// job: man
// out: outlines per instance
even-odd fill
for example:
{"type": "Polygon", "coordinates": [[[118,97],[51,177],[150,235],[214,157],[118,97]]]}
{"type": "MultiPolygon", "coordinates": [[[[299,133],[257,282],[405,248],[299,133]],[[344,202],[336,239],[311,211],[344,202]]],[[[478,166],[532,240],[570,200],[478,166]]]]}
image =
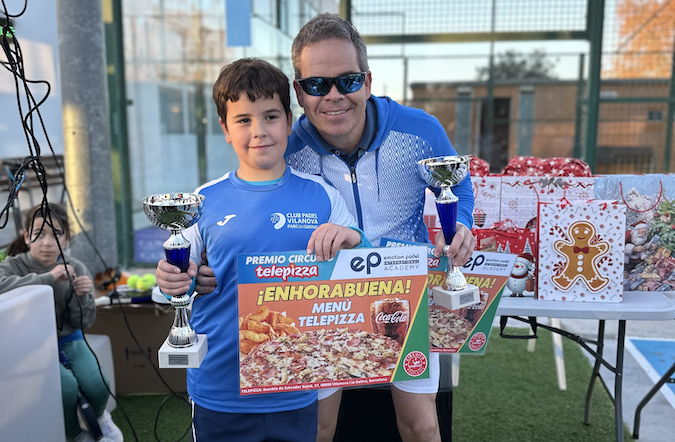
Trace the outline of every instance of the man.
{"type": "MultiPolygon", "coordinates": [[[[423,222],[424,191],[432,182],[430,174],[416,162],[429,156],[456,155],[439,121],[422,111],[402,106],[387,98],[370,97],[372,77],[369,71],[365,43],[350,23],[333,14],[322,14],[315,17],[302,28],[293,43],[292,54],[296,78],[294,85],[299,103],[306,112],[294,125],[286,157],[290,166],[303,172],[320,175],[340,192],[347,202],[348,207],[371,243],[378,246],[382,237],[409,241],[428,242],[428,232],[423,222]]],[[[404,442],[420,441],[441,442],[435,403],[439,372],[438,356],[433,354],[430,361],[431,379],[393,383],[392,393],[399,431],[404,442]]],[[[473,197],[470,181],[466,179],[452,190],[460,199],[457,232],[446,252],[454,265],[463,265],[470,257],[476,243],[469,229],[472,223],[473,197]]],[[[337,422],[341,390],[320,389],[318,441],[332,441],[337,422]]],[[[210,293],[215,285],[213,274],[208,267],[201,266],[197,278],[197,290],[204,295],[210,293]]],[[[436,238],[436,255],[440,256],[445,242],[440,231],[436,238]]],[[[158,279],[167,274],[162,269],[158,269],[158,279]]]]}

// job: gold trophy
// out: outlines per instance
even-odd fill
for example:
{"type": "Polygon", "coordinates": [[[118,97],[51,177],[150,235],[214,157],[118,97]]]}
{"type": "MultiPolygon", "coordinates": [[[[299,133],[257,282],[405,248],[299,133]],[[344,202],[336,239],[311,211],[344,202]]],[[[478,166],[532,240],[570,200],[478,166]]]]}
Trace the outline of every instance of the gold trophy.
{"type": "MultiPolygon", "coordinates": [[[[444,156],[431,158],[419,161],[421,165],[426,166],[435,181],[434,185],[441,188],[441,192],[435,201],[446,244],[442,253],[446,253],[456,232],[458,205],[459,200],[452,192],[451,188],[462,182],[469,174],[470,156],[444,156]]],[[[445,286],[432,287],[434,303],[452,310],[466,307],[480,302],[480,292],[477,286],[467,284],[466,279],[458,266],[454,266],[449,262],[445,286]]]]}
{"type": "MultiPolygon", "coordinates": [[[[190,255],[190,242],[182,236],[181,231],[195,224],[201,216],[204,196],[198,194],[182,193],[152,195],[143,200],[143,207],[146,215],[151,222],[162,229],[171,231],[171,236],[163,245],[167,262],[176,266],[183,272],[187,272],[190,255]]],[[[207,350],[207,342],[205,333],[198,335],[189,322],[187,308],[190,304],[191,293],[184,294],[169,297],[172,306],[176,309],[173,323],[169,335],[160,349],[158,356],[160,368],[199,368],[207,350]]]]}

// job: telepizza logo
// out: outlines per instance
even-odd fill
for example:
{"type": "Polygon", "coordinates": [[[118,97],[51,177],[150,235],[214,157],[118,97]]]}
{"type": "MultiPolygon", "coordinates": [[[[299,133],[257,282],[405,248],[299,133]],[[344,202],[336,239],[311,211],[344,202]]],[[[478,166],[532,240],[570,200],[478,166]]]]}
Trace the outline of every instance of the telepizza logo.
{"type": "Polygon", "coordinates": [[[371,252],[365,259],[365,265],[363,258],[358,256],[352,259],[350,263],[351,269],[356,272],[361,272],[365,268],[367,274],[370,274],[371,267],[372,268],[378,267],[382,261],[381,255],[375,252],[371,252]]]}
{"type": "Polygon", "coordinates": [[[274,229],[278,230],[282,228],[286,223],[286,219],[285,215],[279,212],[276,212],[271,215],[271,217],[270,221],[273,223],[274,229]]]}
{"type": "Polygon", "coordinates": [[[280,278],[286,282],[289,277],[298,278],[309,278],[319,276],[319,270],[317,265],[310,266],[297,266],[293,264],[287,266],[279,266],[274,265],[267,267],[259,266],[255,268],[255,273],[258,279],[267,278],[280,278]]]}

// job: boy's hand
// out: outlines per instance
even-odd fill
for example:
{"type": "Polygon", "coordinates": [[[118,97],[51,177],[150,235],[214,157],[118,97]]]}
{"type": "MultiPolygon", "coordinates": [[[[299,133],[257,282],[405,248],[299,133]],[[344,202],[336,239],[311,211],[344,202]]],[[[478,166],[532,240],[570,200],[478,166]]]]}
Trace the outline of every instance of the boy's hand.
{"type": "Polygon", "coordinates": [[[315,253],[318,261],[328,260],[334,257],[339,249],[351,248],[357,246],[361,241],[361,236],[356,230],[330,223],[321,224],[312,234],[307,245],[307,254],[315,253]]]}
{"type": "MultiPolygon", "coordinates": [[[[446,253],[447,256],[454,266],[463,266],[470,259],[476,244],[476,240],[472,233],[467,227],[460,223],[457,223],[456,233],[446,253]]],[[[438,257],[442,256],[444,246],[446,245],[444,236],[442,230],[437,232],[435,240],[434,256],[438,257]]]]}
{"type": "Polygon", "coordinates": [[[73,278],[72,283],[75,293],[79,296],[84,296],[88,294],[91,290],[93,286],[92,281],[88,276],[84,275],[77,277],[73,278]]]}
{"type": "Polygon", "coordinates": [[[170,296],[176,296],[184,294],[189,290],[192,283],[191,278],[197,275],[197,267],[195,263],[190,261],[187,273],[182,273],[179,268],[169,263],[163,258],[158,264],[156,272],[156,277],[157,283],[163,293],[170,296]]]}

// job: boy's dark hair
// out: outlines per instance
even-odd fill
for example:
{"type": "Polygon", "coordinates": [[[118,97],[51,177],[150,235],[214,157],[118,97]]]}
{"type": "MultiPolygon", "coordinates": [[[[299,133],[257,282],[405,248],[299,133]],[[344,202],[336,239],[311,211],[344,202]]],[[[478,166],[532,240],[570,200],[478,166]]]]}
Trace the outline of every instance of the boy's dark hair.
{"type": "Polygon", "coordinates": [[[220,118],[226,124],[227,102],[235,102],[239,100],[242,94],[245,94],[252,103],[258,98],[272,99],[275,93],[277,93],[287,116],[290,112],[290,84],[288,79],[282,71],[268,62],[257,58],[243,58],[223,67],[213,87],[213,96],[220,118]]]}
{"type": "Polygon", "coordinates": [[[366,45],[362,38],[354,26],[348,21],[335,14],[324,13],[315,16],[300,29],[292,44],[291,55],[296,79],[301,79],[300,62],[300,57],[303,49],[311,44],[321,41],[333,39],[344,39],[350,41],[355,47],[357,54],[357,59],[360,71],[365,72],[369,71],[366,45]]]}
{"type": "MultiPolygon", "coordinates": [[[[35,232],[32,231],[35,219],[40,218],[45,219],[47,222],[43,224],[43,229],[51,229],[52,222],[55,221],[59,223],[66,241],[70,240],[71,234],[68,221],[67,213],[64,207],[58,204],[49,204],[48,207],[45,205],[39,205],[32,208],[25,217],[23,229],[28,233],[31,238],[35,232]]],[[[14,256],[20,253],[28,252],[29,248],[25,241],[22,233],[9,246],[7,252],[7,256],[14,256]]]]}

